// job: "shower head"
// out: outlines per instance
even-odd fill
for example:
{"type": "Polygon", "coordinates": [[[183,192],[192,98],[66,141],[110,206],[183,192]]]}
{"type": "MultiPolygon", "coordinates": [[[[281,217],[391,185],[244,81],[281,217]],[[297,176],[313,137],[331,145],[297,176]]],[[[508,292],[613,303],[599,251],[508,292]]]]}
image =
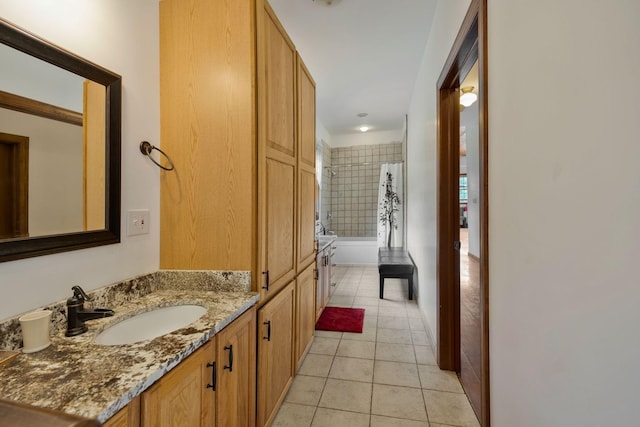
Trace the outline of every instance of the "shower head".
{"type": "Polygon", "coordinates": [[[332,177],[337,175],[337,172],[332,169],[329,169],[330,173],[332,177]]]}

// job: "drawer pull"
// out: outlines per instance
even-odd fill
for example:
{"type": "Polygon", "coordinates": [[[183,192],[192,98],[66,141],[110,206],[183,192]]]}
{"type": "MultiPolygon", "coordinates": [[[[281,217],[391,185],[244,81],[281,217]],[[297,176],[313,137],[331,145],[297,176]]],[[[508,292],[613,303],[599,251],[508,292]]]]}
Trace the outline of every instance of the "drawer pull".
{"type": "Polygon", "coordinates": [[[207,368],[212,368],[212,384],[208,384],[207,383],[206,388],[210,388],[213,390],[211,391],[216,391],[217,374],[216,371],[216,363],[215,361],[211,363],[207,363],[207,368]]]}
{"type": "Polygon", "coordinates": [[[268,341],[270,341],[271,333],[271,321],[266,321],[262,323],[266,325],[267,325],[267,336],[262,338],[268,341]]]}
{"type": "Polygon", "coordinates": [[[267,291],[269,291],[269,272],[268,270],[261,273],[264,275],[265,275],[265,286],[262,286],[262,289],[264,289],[267,291]]]}
{"type": "Polygon", "coordinates": [[[229,370],[229,372],[232,372],[233,368],[233,345],[229,345],[224,347],[224,350],[228,350],[229,352],[229,356],[228,361],[229,359],[229,364],[224,366],[224,370],[229,370]]]}

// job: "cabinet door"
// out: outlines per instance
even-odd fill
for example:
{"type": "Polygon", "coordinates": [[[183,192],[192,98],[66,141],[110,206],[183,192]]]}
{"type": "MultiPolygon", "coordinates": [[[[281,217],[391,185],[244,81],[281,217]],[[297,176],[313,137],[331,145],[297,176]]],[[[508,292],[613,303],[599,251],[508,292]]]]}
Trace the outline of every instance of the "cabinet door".
{"type": "Polygon", "coordinates": [[[321,314],[324,307],[324,300],[325,302],[324,294],[323,271],[324,273],[323,261],[324,259],[323,252],[317,253],[316,264],[316,269],[315,273],[316,283],[316,321],[318,320],[321,314]]]}
{"type": "Polygon", "coordinates": [[[316,187],[317,186],[315,164],[315,121],[316,117],[315,100],[315,83],[299,55],[297,55],[297,105],[298,145],[298,259],[297,273],[303,270],[312,262],[315,255],[315,249],[316,187]]]}
{"type": "Polygon", "coordinates": [[[160,264],[164,269],[250,270],[254,267],[255,210],[256,172],[254,166],[256,151],[255,39],[254,0],[221,1],[199,0],[161,0],[159,4],[160,30],[160,79],[161,147],[175,163],[175,171],[160,174],[160,264]]]}
{"type": "Polygon", "coordinates": [[[256,384],[255,371],[256,367],[255,344],[256,331],[255,318],[255,308],[252,308],[217,334],[217,368],[218,372],[217,415],[217,426],[234,426],[238,427],[249,426],[255,426],[255,390],[256,384]]]}
{"type": "Polygon", "coordinates": [[[104,427],[140,427],[140,397],[136,396],[129,404],[123,408],[103,424],[104,427]]]}
{"type": "Polygon", "coordinates": [[[215,337],[191,355],[159,380],[150,388],[142,394],[142,427],[211,427],[215,425],[215,404],[216,392],[211,388],[215,366],[211,366],[215,359],[215,337]]]}
{"type": "Polygon", "coordinates": [[[293,337],[294,315],[294,285],[292,281],[278,294],[261,308],[258,313],[258,426],[264,426],[270,424],[290,385],[293,375],[293,337]]]}
{"type": "Polygon", "coordinates": [[[295,167],[286,163],[268,158],[266,164],[266,239],[264,243],[266,247],[266,264],[263,270],[265,276],[262,281],[261,292],[263,299],[267,299],[292,280],[295,274],[295,167]]]}
{"type": "Polygon", "coordinates": [[[295,46],[289,38],[270,6],[265,1],[264,28],[264,38],[265,94],[266,134],[267,156],[271,157],[275,155],[274,151],[292,158],[296,157],[296,135],[295,112],[296,58],[295,46]]]}
{"type": "Polygon", "coordinates": [[[316,317],[315,304],[315,282],[314,278],[315,264],[311,264],[306,270],[299,275],[296,281],[296,371],[302,362],[303,357],[306,353],[312,342],[314,334],[316,317]]]}

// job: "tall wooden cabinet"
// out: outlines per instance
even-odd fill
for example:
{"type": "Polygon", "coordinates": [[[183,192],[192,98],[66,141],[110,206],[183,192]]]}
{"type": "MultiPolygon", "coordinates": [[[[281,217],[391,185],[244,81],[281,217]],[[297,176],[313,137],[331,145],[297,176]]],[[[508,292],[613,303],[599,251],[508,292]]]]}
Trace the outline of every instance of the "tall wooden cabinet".
{"type": "Polygon", "coordinates": [[[258,121],[259,141],[258,145],[259,181],[265,186],[259,190],[259,231],[262,237],[260,250],[259,265],[263,278],[260,291],[263,300],[270,298],[294,278],[296,271],[296,174],[298,153],[296,129],[296,52],[295,47],[268,4],[264,3],[262,10],[257,11],[258,34],[264,35],[258,41],[258,121]]]}
{"type": "MultiPolygon", "coordinates": [[[[271,420],[290,384],[300,357],[309,347],[313,329],[308,312],[315,315],[315,292],[309,293],[315,255],[314,237],[316,184],[315,173],[315,83],[275,13],[265,0],[160,0],[161,118],[161,147],[174,161],[175,171],[161,171],[161,269],[251,270],[253,289],[261,294],[255,338],[257,342],[257,425],[262,426],[271,420]],[[269,324],[273,338],[264,339],[269,324]]],[[[228,356],[217,353],[218,362],[228,356]]],[[[230,401],[224,405],[234,406],[241,403],[230,401]]]]}

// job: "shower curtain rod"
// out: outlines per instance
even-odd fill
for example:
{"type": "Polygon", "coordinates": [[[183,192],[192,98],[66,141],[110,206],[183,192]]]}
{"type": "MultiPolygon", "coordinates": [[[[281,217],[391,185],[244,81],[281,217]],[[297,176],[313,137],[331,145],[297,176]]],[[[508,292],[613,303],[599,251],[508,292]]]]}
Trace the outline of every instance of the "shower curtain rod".
{"type": "Polygon", "coordinates": [[[371,165],[373,166],[377,166],[385,164],[397,164],[404,163],[404,161],[400,160],[402,161],[379,162],[370,162],[356,163],[340,165],[330,166],[325,166],[322,168],[327,169],[332,169],[344,167],[365,166],[371,165]]]}

